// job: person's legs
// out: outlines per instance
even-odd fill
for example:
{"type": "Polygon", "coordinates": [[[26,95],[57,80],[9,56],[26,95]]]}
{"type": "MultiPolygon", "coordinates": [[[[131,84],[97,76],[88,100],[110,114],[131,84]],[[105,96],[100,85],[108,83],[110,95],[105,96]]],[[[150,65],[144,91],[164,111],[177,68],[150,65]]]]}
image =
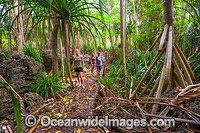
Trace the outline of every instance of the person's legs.
{"type": "Polygon", "coordinates": [[[99,75],[99,66],[96,66],[97,70],[97,75],[99,75]]]}
{"type": "Polygon", "coordinates": [[[101,72],[102,66],[99,66],[99,72],[101,72]]]}
{"type": "Polygon", "coordinates": [[[91,63],[91,73],[93,73],[93,65],[91,63]]]}
{"type": "Polygon", "coordinates": [[[93,63],[91,72],[93,73],[94,71],[94,65],[93,63]]]}
{"type": "Polygon", "coordinates": [[[102,66],[99,66],[99,76],[101,76],[101,70],[102,66]]]}
{"type": "Polygon", "coordinates": [[[79,72],[76,72],[77,76],[78,84],[79,82],[79,88],[81,85],[80,76],[79,72]]]}
{"type": "Polygon", "coordinates": [[[97,66],[97,75],[99,75],[100,77],[101,66],[97,66]]]}
{"type": "Polygon", "coordinates": [[[82,88],[84,88],[83,81],[82,72],[79,72],[81,82],[82,86],[81,84],[82,88]]]}

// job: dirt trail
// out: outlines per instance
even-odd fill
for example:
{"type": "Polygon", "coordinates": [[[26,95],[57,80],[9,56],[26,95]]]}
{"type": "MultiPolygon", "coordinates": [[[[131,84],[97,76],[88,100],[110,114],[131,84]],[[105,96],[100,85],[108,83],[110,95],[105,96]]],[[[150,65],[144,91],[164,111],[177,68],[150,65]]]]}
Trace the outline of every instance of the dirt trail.
{"type": "MultiPolygon", "coordinates": [[[[94,98],[96,93],[97,93],[99,86],[97,76],[94,74],[89,74],[85,76],[85,80],[84,81],[85,86],[84,90],[83,88],[76,87],[71,91],[65,95],[63,99],[54,106],[51,111],[46,114],[48,117],[49,115],[51,119],[65,119],[88,118],[88,116],[92,116],[92,110],[94,102],[94,100],[89,100],[85,98],[94,98]]],[[[77,132],[97,132],[98,130],[97,128],[85,127],[57,127],[43,127],[39,124],[35,130],[34,132],[53,132],[58,133],[77,132]]]]}

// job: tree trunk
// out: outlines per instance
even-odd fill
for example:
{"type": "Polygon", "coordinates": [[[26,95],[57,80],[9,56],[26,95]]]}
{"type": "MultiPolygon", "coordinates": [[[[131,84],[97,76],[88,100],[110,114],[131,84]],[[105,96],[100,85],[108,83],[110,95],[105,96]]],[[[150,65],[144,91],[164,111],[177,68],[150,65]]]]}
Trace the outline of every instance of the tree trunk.
{"type": "Polygon", "coordinates": [[[115,25],[113,23],[112,25],[113,32],[112,37],[112,41],[111,46],[114,47],[116,41],[115,38],[116,33],[115,30],[115,25]]]}
{"type": "MultiPolygon", "coordinates": [[[[23,18],[24,22],[23,20],[24,24],[24,32],[27,33],[28,28],[27,30],[28,24],[28,22],[27,22],[29,14],[29,10],[27,10],[26,12],[25,10],[24,20],[23,18]]],[[[27,4],[25,8],[28,8],[28,6],[27,4]]],[[[24,39],[27,39],[25,37],[24,35],[24,39]]]]}
{"type": "Polygon", "coordinates": [[[119,44],[118,43],[118,34],[115,34],[115,44],[114,48],[116,49],[117,48],[119,44]]]}
{"type": "Polygon", "coordinates": [[[60,43],[60,48],[61,62],[61,66],[62,74],[63,82],[65,78],[64,73],[64,66],[63,57],[63,53],[62,42],[61,38],[59,39],[60,43]]]}
{"type": "Polygon", "coordinates": [[[135,0],[133,0],[133,6],[134,16],[134,20],[136,24],[135,31],[136,29],[136,33],[138,36],[139,32],[139,20],[138,15],[136,9],[135,0]]]}
{"type": "Polygon", "coordinates": [[[52,70],[54,75],[56,75],[58,72],[58,53],[57,55],[58,51],[57,38],[59,23],[59,20],[55,18],[53,21],[54,21],[52,29],[51,41],[52,55],[52,70]]]}
{"type": "Polygon", "coordinates": [[[0,51],[2,54],[3,49],[2,51],[2,30],[0,30],[0,51]]]}
{"type": "Polygon", "coordinates": [[[79,48],[78,35],[78,29],[74,30],[76,31],[76,35],[75,33],[74,37],[76,41],[76,44],[75,45],[76,49],[79,48]]]}
{"type": "MultiPolygon", "coordinates": [[[[167,51],[169,50],[166,50],[165,60],[164,65],[162,72],[163,75],[161,75],[161,80],[160,80],[158,88],[156,94],[156,98],[160,98],[161,94],[164,90],[164,87],[168,88],[166,89],[168,90],[172,88],[173,78],[170,79],[172,80],[168,80],[168,82],[167,84],[166,82],[167,80],[165,79],[169,79],[166,76],[167,75],[166,69],[167,69],[167,60],[170,60],[166,57],[168,56],[167,53],[168,55],[167,51]],[[162,79],[163,77],[163,81],[162,79]],[[163,82],[165,83],[162,83],[163,82]]],[[[163,24],[166,25],[167,23],[168,27],[173,27],[173,20],[174,20],[173,13],[173,0],[162,0],[163,8],[163,24]]],[[[152,108],[152,114],[156,114],[158,108],[158,104],[154,104],[152,108]]],[[[165,49],[168,49],[169,48],[168,43],[169,39],[168,37],[169,31],[166,33],[168,33],[166,37],[165,42],[167,44],[167,48],[165,49]]],[[[173,72],[173,68],[171,63],[169,67],[168,65],[169,68],[170,66],[170,75],[168,73],[168,76],[172,76],[173,72]]],[[[155,100],[158,102],[159,102],[159,100],[155,100]]],[[[172,34],[173,32],[173,28],[172,29],[172,34]]],[[[173,59],[173,57],[170,58],[173,59]]],[[[172,39],[173,41],[173,38],[172,39]]],[[[172,44],[173,46],[173,43],[172,44]]]]}
{"type": "Polygon", "coordinates": [[[73,40],[71,38],[72,46],[72,53],[70,54],[74,55],[75,53],[75,49],[79,48],[78,47],[78,38],[77,40],[78,33],[78,29],[75,29],[73,40]]]}
{"type": "Polygon", "coordinates": [[[83,45],[87,44],[86,43],[86,36],[85,27],[83,27],[83,45]]]}
{"type": "Polygon", "coordinates": [[[126,50],[125,52],[126,46],[126,35],[125,31],[127,30],[125,30],[126,26],[126,22],[125,24],[126,20],[126,14],[124,14],[124,11],[123,4],[124,6],[123,2],[125,1],[121,0],[120,1],[120,25],[121,23],[120,28],[121,34],[120,32],[121,38],[121,57],[122,55],[121,60],[121,62],[124,69],[124,75],[126,75],[126,57],[125,59],[126,50]]]}
{"type": "MultiPolygon", "coordinates": [[[[127,1],[129,0],[125,0],[125,9],[124,22],[124,29],[125,43],[125,54],[126,56],[126,52],[128,48],[127,38],[127,34],[126,31],[127,33],[126,27],[127,29],[127,10],[128,2],[127,1]]],[[[125,60],[125,62],[126,62],[126,61],[125,60]]]]}
{"type": "Polygon", "coordinates": [[[81,48],[81,44],[80,33],[78,29],[77,30],[77,45],[80,50],[81,48]]]}
{"type": "MultiPolygon", "coordinates": [[[[73,88],[73,84],[71,71],[70,66],[70,56],[69,52],[71,51],[69,51],[70,47],[70,40],[69,36],[70,38],[69,24],[68,20],[64,19],[62,23],[63,32],[63,36],[65,48],[66,62],[66,74],[69,79],[71,88],[73,88]]],[[[67,83],[67,78],[65,79],[66,81],[67,83]]]]}
{"type": "Polygon", "coordinates": [[[174,21],[173,12],[173,0],[164,0],[162,1],[163,5],[163,21],[164,25],[167,24],[170,26],[173,26],[173,19],[174,21]]]}
{"type": "MultiPolygon", "coordinates": [[[[19,22],[20,26],[20,33],[22,40],[22,44],[25,44],[24,29],[24,26],[23,21],[24,23],[22,16],[23,15],[19,15],[20,24],[19,22]]],[[[20,13],[22,9],[22,8],[23,7],[19,7],[20,13]]],[[[19,1],[19,3],[20,3],[20,2],[19,1]]]]}
{"type": "Polygon", "coordinates": [[[11,26],[12,20],[12,13],[13,12],[9,11],[9,27],[8,40],[8,53],[11,54],[12,52],[12,41],[10,40],[12,40],[11,36],[12,30],[10,26],[11,26]]]}
{"type": "MultiPolygon", "coordinates": [[[[156,44],[159,39],[160,39],[159,47],[157,53],[152,62],[140,81],[136,88],[132,93],[129,98],[133,100],[139,92],[137,92],[141,89],[143,89],[139,96],[139,97],[143,95],[147,90],[148,89],[150,84],[153,84],[153,80],[157,78],[160,72],[161,68],[160,70],[156,72],[158,75],[153,75],[155,76],[144,89],[142,87],[147,77],[153,69],[157,62],[161,60],[162,55],[165,54],[165,58],[163,62],[163,65],[159,67],[162,68],[162,71],[158,81],[155,82],[154,86],[149,95],[150,97],[154,95],[156,93],[155,99],[155,103],[160,101],[159,99],[161,95],[164,91],[172,90],[174,88],[179,86],[175,86],[173,85],[177,83],[177,81],[181,81],[180,85],[183,89],[184,88],[188,85],[192,85],[193,84],[192,79],[195,80],[195,76],[187,61],[187,60],[180,49],[177,44],[174,43],[174,38],[173,19],[173,0],[163,0],[163,23],[165,24],[164,29],[156,40],[155,40],[150,49],[152,49],[149,51],[152,51],[156,44]],[[179,74],[175,77],[174,74],[179,74]],[[179,67],[180,64],[180,69],[179,67]],[[173,69],[175,68],[176,70],[173,69]],[[176,77],[179,76],[178,78],[176,77]]],[[[157,104],[153,104],[152,110],[152,114],[156,114],[159,105],[157,104]]],[[[167,115],[168,111],[171,110],[167,106],[161,113],[160,115],[167,115]]]]}
{"type": "Polygon", "coordinates": [[[104,46],[103,44],[104,50],[105,53],[106,49],[106,38],[105,40],[106,37],[104,33],[105,29],[104,25],[102,29],[103,36],[103,40],[104,44],[103,42],[104,46]]]}
{"type": "MultiPolygon", "coordinates": [[[[16,37],[17,51],[20,53],[22,53],[23,43],[22,33],[21,26],[21,21],[20,16],[22,15],[19,15],[16,20],[15,25],[16,25],[15,30],[16,37]]],[[[19,5],[18,6],[17,8],[14,8],[14,17],[16,17],[20,12],[20,10],[19,3],[20,5],[19,1],[15,1],[14,3],[14,7],[15,6],[19,5]]]]}

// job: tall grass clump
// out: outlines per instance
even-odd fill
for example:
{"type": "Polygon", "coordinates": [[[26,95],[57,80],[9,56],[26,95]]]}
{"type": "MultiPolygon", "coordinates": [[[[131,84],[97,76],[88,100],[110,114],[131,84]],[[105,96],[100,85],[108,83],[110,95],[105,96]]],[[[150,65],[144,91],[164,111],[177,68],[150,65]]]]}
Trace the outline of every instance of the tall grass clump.
{"type": "Polygon", "coordinates": [[[63,92],[67,92],[67,91],[64,87],[64,86],[60,81],[59,77],[52,74],[53,73],[48,74],[48,75],[42,72],[41,73],[37,73],[32,79],[36,80],[34,81],[36,82],[33,82],[30,86],[34,91],[44,97],[46,101],[49,97],[49,95],[51,95],[55,98],[56,94],[58,96],[60,96],[60,92],[65,93],[63,92]]]}
{"type": "Polygon", "coordinates": [[[29,44],[28,44],[24,46],[23,51],[24,55],[29,56],[27,57],[32,58],[37,61],[41,63],[43,63],[43,59],[40,54],[41,53],[37,52],[36,47],[32,46],[29,44]]]}

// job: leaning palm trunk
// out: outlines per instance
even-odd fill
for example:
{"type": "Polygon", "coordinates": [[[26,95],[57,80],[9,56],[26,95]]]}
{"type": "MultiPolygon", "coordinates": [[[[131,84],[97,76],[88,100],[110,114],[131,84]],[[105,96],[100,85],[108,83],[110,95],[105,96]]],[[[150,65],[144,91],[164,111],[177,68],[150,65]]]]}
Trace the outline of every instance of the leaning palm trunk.
{"type": "MultiPolygon", "coordinates": [[[[137,86],[135,91],[130,95],[130,99],[134,99],[136,96],[136,94],[140,93],[139,97],[140,96],[141,96],[146,92],[147,88],[144,88],[146,89],[142,91],[142,93],[139,92],[146,78],[151,71],[154,67],[156,63],[160,60],[160,58],[164,55],[165,58],[162,65],[162,73],[158,73],[154,76],[155,80],[157,76],[160,74],[160,77],[156,85],[155,84],[152,92],[151,90],[151,96],[155,95],[156,99],[159,99],[162,93],[166,90],[171,90],[175,87],[181,87],[183,88],[188,85],[193,85],[192,78],[194,81],[195,77],[186,59],[181,51],[178,46],[174,43],[174,39],[173,18],[173,0],[164,0],[162,1],[163,5],[163,17],[164,29],[153,44],[151,48],[149,49],[151,50],[154,48],[156,43],[160,41],[157,53],[153,61],[150,65],[148,69],[141,80],[137,86]]],[[[152,108],[152,114],[157,114],[158,104],[154,104],[152,108]]],[[[146,85],[149,87],[150,85],[151,84],[146,85]]],[[[160,100],[154,100],[157,102],[160,100]]]]}
{"type": "Polygon", "coordinates": [[[67,79],[68,76],[71,88],[73,88],[73,83],[71,71],[70,66],[70,53],[69,55],[70,49],[69,51],[70,47],[70,41],[69,39],[70,35],[69,31],[70,33],[69,28],[69,21],[65,19],[64,19],[62,23],[63,35],[65,48],[66,64],[66,79],[65,77],[66,82],[68,82],[67,79]]]}

